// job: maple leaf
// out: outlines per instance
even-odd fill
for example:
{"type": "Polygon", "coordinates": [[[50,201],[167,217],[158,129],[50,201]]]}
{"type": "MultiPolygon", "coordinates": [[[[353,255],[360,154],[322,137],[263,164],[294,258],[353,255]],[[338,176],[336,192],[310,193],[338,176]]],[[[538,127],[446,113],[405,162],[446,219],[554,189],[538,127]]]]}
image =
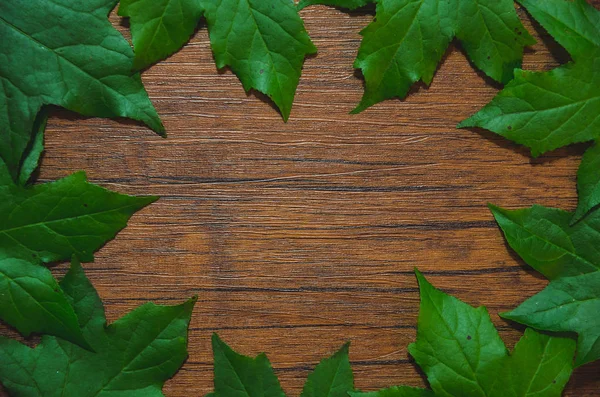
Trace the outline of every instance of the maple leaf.
{"type": "Polygon", "coordinates": [[[124,0],[119,10],[119,14],[130,18],[133,42],[136,53],[136,66],[141,69],[175,52],[187,42],[203,13],[207,21],[211,44],[218,69],[229,66],[241,81],[246,92],[254,89],[265,94],[276,104],[286,122],[289,116],[305,57],[316,52],[316,48],[312,43],[292,2],[286,0],[161,0],[124,0]]]}
{"type": "Polygon", "coordinates": [[[141,306],[107,327],[103,304],[76,260],[60,285],[76,310],[83,333],[95,352],[90,352],[70,343],[52,336],[44,336],[38,346],[34,349],[8,338],[0,337],[0,380],[13,397],[48,397],[71,396],[83,397],[106,396],[133,397],[163,397],[161,390],[163,383],[174,375],[187,357],[187,330],[196,298],[177,306],[161,306],[150,303],[141,306]]]}
{"type": "Polygon", "coordinates": [[[421,300],[416,343],[409,345],[409,351],[426,375],[433,391],[418,388],[394,387],[370,393],[350,393],[352,397],[473,397],[517,397],[522,396],[559,397],[572,372],[572,360],[575,350],[575,342],[569,338],[553,337],[539,333],[528,328],[510,356],[492,323],[486,309],[482,307],[476,309],[435,288],[417,271],[421,294],[421,300]]]}
{"type": "Polygon", "coordinates": [[[130,18],[130,25],[133,43],[135,50],[134,68],[139,71],[169,56],[179,50],[190,38],[203,14],[203,10],[200,0],[121,0],[118,11],[118,15],[130,18]]]}
{"type": "Polygon", "coordinates": [[[409,346],[409,352],[425,373],[433,391],[437,397],[511,397],[535,395],[541,397],[559,397],[572,372],[572,362],[576,344],[569,338],[547,336],[531,329],[527,330],[510,355],[507,350],[484,307],[474,308],[435,288],[417,271],[421,294],[421,304],[418,322],[417,341],[409,346]]]}
{"type": "Polygon", "coordinates": [[[239,77],[246,91],[255,89],[269,96],[280,110],[285,121],[289,118],[304,59],[307,55],[316,53],[316,48],[311,41],[292,1],[286,0],[209,0],[204,3],[212,48],[218,69],[229,66],[239,77]]]}
{"type": "MultiPolygon", "coordinates": [[[[85,347],[89,347],[80,331],[75,313],[48,269],[40,265],[68,259],[76,255],[87,261],[93,260],[93,253],[125,226],[129,218],[137,211],[155,201],[157,197],[133,197],[112,192],[87,182],[84,173],[77,173],[55,182],[27,187],[15,184],[5,164],[0,159],[0,299],[0,317],[26,336],[34,332],[56,335],[85,347]]],[[[37,164],[39,156],[43,148],[43,122],[35,138],[37,143],[26,156],[22,175],[26,180],[37,164]]]]}
{"type": "MultiPolygon", "coordinates": [[[[463,1],[453,0],[440,2],[436,0],[378,0],[375,20],[361,32],[363,38],[354,67],[361,69],[365,79],[365,93],[360,103],[352,113],[358,113],[375,104],[393,97],[404,98],[413,84],[422,79],[428,86],[432,81],[437,66],[454,36],[461,42],[467,54],[477,68],[496,81],[506,83],[513,78],[513,70],[522,64],[523,47],[536,43],[519,20],[511,0],[473,0],[463,1]]],[[[337,0],[311,1],[310,4],[322,3],[355,8],[363,2],[337,0]]]]}
{"type": "MultiPolygon", "coordinates": [[[[575,143],[594,140],[600,138],[600,12],[584,0],[520,0],[533,17],[571,54],[573,61],[556,69],[546,72],[517,71],[514,78],[487,106],[470,118],[460,123],[458,127],[480,127],[494,132],[510,140],[529,147],[533,156],[575,143]]],[[[598,149],[591,149],[583,160],[579,175],[580,202],[574,220],[579,220],[591,209],[600,203],[600,180],[597,176],[598,149]]]]}
{"type": "MultiPolygon", "coordinates": [[[[229,397],[234,395],[240,397],[286,397],[266,355],[261,354],[254,358],[241,355],[235,352],[214,333],[212,340],[214,359],[214,383],[215,391],[210,396],[217,397],[229,397]]],[[[354,390],[354,380],[348,356],[350,344],[346,344],[336,353],[332,357],[322,360],[308,377],[300,397],[347,397],[349,391],[354,390]]]]}
{"type": "Polygon", "coordinates": [[[349,348],[350,344],[346,343],[343,347],[332,356],[323,360],[318,364],[313,372],[309,374],[306,382],[300,397],[346,397],[350,391],[354,390],[354,378],[349,359],[349,348]]]}
{"type": "Polygon", "coordinates": [[[11,183],[0,185],[0,258],[17,258],[42,263],[47,263],[70,259],[72,255],[76,255],[84,261],[93,261],[93,253],[125,227],[129,218],[136,212],[158,199],[152,196],[138,197],[119,194],[87,182],[85,172],[79,172],[54,182],[26,187],[11,183]]]}
{"type": "Polygon", "coordinates": [[[57,0],[3,0],[0,5],[0,99],[0,155],[14,180],[18,180],[27,150],[34,142],[34,124],[38,113],[43,105],[57,105],[87,116],[112,117],[126,117],[142,121],[156,131],[161,133],[165,130],[143,87],[139,74],[131,75],[133,52],[126,40],[111,25],[106,17],[117,0],[91,0],[87,1],[57,0]]]}
{"type": "Polygon", "coordinates": [[[577,354],[575,362],[577,367],[600,358],[600,320],[597,314],[600,310],[600,252],[597,248],[600,243],[600,210],[594,210],[583,220],[573,225],[569,224],[573,213],[535,205],[530,208],[510,211],[493,206],[490,207],[509,244],[521,257],[525,262],[551,280],[550,284],[541,292],[526,301],[515,310],[502,314],[502,317],[542,330],[560,332],[574,332],[578,334],[577,354]]]}
{"type": "Polygon", "coordinates": [[[157,200],[157,197],[136,197],[118,194],[88,182],[84,172],[78,172],[55,182],[25,187],[12,184],[0,185],[0,258],[11,257],[32,260],[41,263],[47,263],[69,259],[74,253],[84,261],[93,261],[93,252],[102,246],[127,224],[127,220],[137,211],[157,200]]]}
{"type": "Polygon", "coordinates": [[[0,262],[0,318],[7,323],[14,327],[26,337],[35,332],[59,336],[83,347],[90,348],[80,329],[76,314],[56,281],[48,269],[31,262],[14,258],[2,258],[0,262]]]}

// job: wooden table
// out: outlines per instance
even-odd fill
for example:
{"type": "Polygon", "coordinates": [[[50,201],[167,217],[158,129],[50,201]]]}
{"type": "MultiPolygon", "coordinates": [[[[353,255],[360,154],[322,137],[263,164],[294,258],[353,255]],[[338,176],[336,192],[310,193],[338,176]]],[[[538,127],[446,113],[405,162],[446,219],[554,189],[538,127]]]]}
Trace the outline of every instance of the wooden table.
{"type": "MultiPolygon", "coordinates": [[[[351,65],[360,43],[359,31],[373,18],[369,12],[348,13],[320,6],[300,12],[320,53],[306,62],[289,123],[285,123],[263,95],[247,94],[232,72],[216,70],[204,25],[181,52],[143,73],[143,81],[168,130],[168,139],[162,139],[137,122],[85,119],[63,110],[54,111],[47,130],[47,146],[39,181],[51,181],[83,168],[93,182],[125,193],[161,195],[162,199],[133,217],[129,226],[85,267],[105,303],[111,321],[147,301],[174,305],[197,293],[199,298],[190,327],[190,359],[164,390],[168,397],[201,396],[212,390],[211,332],[217,332],[242,354],[267,353],[287,393],[298,396],[309,370],[349,339],[357,387],[366,391],[399,384],[425,386],[424,378],[407,353],[407,345],[415,340],[419,296],[413,270],[416,266],[437,286],[474,306],[485,305],[510,349],[524,329],[496,316],[514,306],[543,288],[547,281],[531,270],[508,248],[486,205],[490,202],[513,209],[537,203],[572,210],[576,205],[575,175],[585,145],[559,150],[533,161],[526,150],[489,132],[455,129],[456,124],[486,104],[500,88],[474,70],[457,44],[450,47],[430,88],[419,84],[406,100],[388,100],[358,115],[348,115],[362,95],[363,83],[351,65]]],[[[545,71],[567,61],[569,56],[520,10],[520,15],[541,40],[525,54],[524,69],[545,71]]],[[[577,369],[565,396],[600,396],[599,363],[577,369]]],[[[126,24],[113,14],[112,21],[127,35],[126,24]]],[[[59,265],[57,275],[67,269],[59,265]]]]}

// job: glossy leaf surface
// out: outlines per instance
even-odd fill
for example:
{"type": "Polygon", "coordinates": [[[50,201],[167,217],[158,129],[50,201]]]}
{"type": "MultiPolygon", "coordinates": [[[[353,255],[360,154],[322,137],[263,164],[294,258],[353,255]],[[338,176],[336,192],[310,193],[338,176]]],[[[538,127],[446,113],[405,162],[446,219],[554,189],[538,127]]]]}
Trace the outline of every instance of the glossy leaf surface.
{"type": "Polygon", "coordinates": [[[200,0],[121,0],[118,12],[119,16],[130,17],[130,25],[135,51],[134,68],[138,70],[143,69],[169,56],[177,51],[190,39],[203,13],[203,9],[200,0]]]}
{"type": "Polygon", "coordinates": [[[13,397],[25,396],[54,397],[67,396],[90,397],[163,397],[161,389],[164,382],[174,375],[187,357],[187,331],[195,299],[177,306],[162,306],[146,304],[134,310],[112,324],[107,326],[102,303],[80,266],[76,262],[61,282],[61,286],[74,308],[85,337],[90,343],[95,352],[91,352],[58,338],[45,336],[36,348],[32,349],[14,340],[0,337],[0,380],[13,397]]]}
{"type": "Polygon", "coordinates": [[[212,48],[218,68],[229,66],[240,79],[246,91],[253,89],[265,94],[276,104],[285,120],[289,117],[305,57],[316,52],[316,48],[311,41],[292,1],[284,0],[209,0],[204,3],[212,48]]]}
{"type": "Polygon", "coordinates": [[[527,330],[510,355],[492,323],[487,310],[482,307],[476,309],[433,287],[419,272],[417,274],[421,291],[421,304],[418,323],[417,341],[409,346],[409,351],[424,372],[436,396],[441,397],[516,397],[520,396],[559,397],[570,377],[573,367],[572,361],[575,349],[575,342],[569,338],[553,337],[541,334],[531,329],[527,330]]]}
{"type": "Polygon", "coordinates": [[[361,102],[353,112],[359,112],[383,100],[395,97],[404,98],[413,84],[420,80],[430,85],[438,65],[448,46],[454,37],[460,41],[473,64],[494,80],[505,83],[512,79],[514,69],[521,65],[523,48],[535,42],[520,22],[511,0],[469,0],[465,1],[409,0],[379,0],[377,4],[375,20],[361,32],[363,39],[354,66],[362,71],[365,79],[365,92],[361,102]]]}
{"type": "Polygon", "coordinates": [[[14,181],[18,180],[28,149],[35,141],[35,119],[43,105],[58,105],[87,116],[108,117],[126,117],[141,121],[162,134],[164,130],[159,118],[143,86],[139,75],[132,75],[133,52],[128,43],[106,18],[117,0],[96,0],[82,1],[60,0],[28,0],[26,4],[19,0],[3,0],[0,4],[0,90],[0,155],[14,181]]]}
{"type": "Polygon", "coordinates": [[[527,300],[516,309],[501,316],[535,328],[548,331],[573,332],[578,334],[576,365],[582,365],[600,358],[600,321],[597,314],[600,309],[600,253],[598,249],[600,242],[600,211],[595,210],[578,223],[570,224],[573,214],[565,211],[537,206],[530,208],[511,211],[492,206],[492,211],[504,233],[509,244],[527,263],[550,279],[551,283],[541,292],[527,300]]]}

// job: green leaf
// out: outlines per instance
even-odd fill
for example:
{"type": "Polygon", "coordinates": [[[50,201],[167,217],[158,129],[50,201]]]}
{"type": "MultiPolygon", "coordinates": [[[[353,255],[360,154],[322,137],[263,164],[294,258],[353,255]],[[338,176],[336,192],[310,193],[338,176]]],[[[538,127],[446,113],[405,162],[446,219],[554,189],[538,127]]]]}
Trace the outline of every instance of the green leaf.
{"type": "Polygon", "coordinates": [[[133,43],[135,50],[134,68],[138,70],[143,69],[169,56],[179,50],[189,39],[193,33],[203,13],[200,0],[122,0],[119,7],[118,14],[125,17],[130,17],[130,24],[133,43]]]}
{"type": "MultiPolygon", "coordinates": [[[[513,395],[517,397],[522,396],[561,396],[562,389],[568,382],[573,370],[573,357],[576,344],[571,338],[553,337],[527,328],[524,335],[514,348],[505,381],[511,385],[513,395]]],[[[494,395],[501,397],[503,385],[498,384],[494,395]]]]}
{"type": "Polygon", "coordinates": [[[573,214],[560,210],[536,206],[531,208],[513,211],[492,207],[493,212],[509,244],[525,261],[552,281],[546,289],[526,301],[516,309],[501,316],[535,328],[549,331],[574,332],[578,334],[576,365],[582,365],[600,358],[600,323],[597,314],[600,309],[600,252],[596,249],[600,243],[600,211],[594,210],[586,218],[573,225],[569,224],[573,214]]]}
{"type": "Polygon", "coordinates": [[[93,252],[114,237],[116,233],[126,226],[128,219],[137,211],[156,200],[156,197],[133,197],[112,192],[87,182],[85,173],[80,172],[55,182],[25,188],[11,184],[0,186],[0,258],[18,258],[39,263],[46,263],[70,259],[74,254],[84,261],[93,261],[93,252]]]}
{"type": "Polygon", "coordinates": [[[578,172],[577,181],[577,186],[579,198],[579,202],[573,218],[571,222],[576,222],[580,220],[591,210],[600,204],[600,145],[596,143],[587,150],[583,156],[578,172]]]}
{"type": "MultiPolygon", "coordinates": [[[[78,173],[56,182],[28,187],[15,185],[4,164],[0,159],[0,318],[26,336],[34,332],[57,336],[88,349],[90,348],[80,330],[75,313],[49,271],[40,264],[69,259],[75,254],[86,260],[92,260],[94,252],[126,225],[128,219],[133,213],[154,201],[156,197],[134,197],[118,194],[88,183],[84,173],[78,173]]],[[[20,180],[25,183],[37,165],[43,148],[43,125],[46,117],[42,114],[35,144],[26,155],[27,160],[23,167],[20,180]]]]}
{"type": "Polygon", "coordinates": [[[246,91],[254,89],[265,94],[277,105],[284,119],[288,119],[306,55],[315,53],[316,49],[308,35],[292,1],[286,0],[221,0],[204,2],[206,17],[209,29],[211,43],[218,69],[229,66],[240,79],[246,91]]]}
{"type": "Polygon", "coordinates": [[[585,0],[517,0],[544,28],[550,35],[569,52],[576,61],[580,58],[588,58],[588,52],[600,46],[600,13],[585,0]]]}
{"type": "Polygon", "coordinates": [[[261,397],[286,397],[266,355],[261,354],[254,358],[241,355],[235,352],[219,338],[217,334],[213,334],[212,341],[212,345],[214,357],[214,382],[215,394],[220,397],[238,396],[261,397]]]}
{"type": "Polygon", "coordinates": [[[75,2],[68,0],[29,0],[26,7],[18,0],[3,0],[0,4],[0,54],[4,54],[0,69],[0,131],[0,155],[14,180],[19,180],[22,165],[28,162],[24,155],[35,142],[35,119],[41,107],[48,104],[58,105],[87,116],[112,117],[127,117],[142,121],[159,133],[164,131],[163,127],[143,87],[139,74],[131,76],[133,52],[128,43],[110,23],[106,17],[117,0],[92,0],[75,2]]]}
{"type": "Polygon", "coordinates": [[[349,359],[349,343],[347,343],[336,353],[332,357],[322,360],[308,377],[302,392],[301,397],[347,397],[348,393],[354,390],[354,378],[349,359]]]}
{"type": "Polygon", "coordinates": [[[187,42],[203,13],[207,20],[212,48],[218,69],[229,66],[240,79],[246,91],[253,89],[265,94],[276,104],[285,120],[288,120],[305,57],[317,51],[311,41],[292,1],[286,0],[157,0],[122,0],[118,15],[130,17],[133,42],[136,51],[135,68],[140,70],[172,54],[187,42]]]}
{"type": "Polygon", "coordinates": [[[60,285],[73,303],[85,336],[97,353],[93,353],[55,337],[45,336],[36,348],[32,349],[14,340],[0,337],[0,380],[13,397],[45,397],[75,396],[80,397],[107,396],[132,397],[163,397],[161,390],[163,383],[174,375],[187,357],[187,330],[195,299],[178,306],[160,306],[152,304],[145,304],[107,327],[102,304],[96,292],[85,276],[80,266],[76,262],[60,285]]]}
{"type": "Polygon", "coordinates": [[[300,0],[297,7],[300,10],[308,6],[320,4],[352,10],[362,7],[372,3],[376,3],[376,0],[300,0]]]}
{"type": "MultiPolygon", "coordinates": [[[[212,342],[214,357],[214,379],[215,391],[210,395],[220,397],[240,397],[244,396],[251,397],[284,397],[285,395],[266,355],[261,354],[254,358],[241,355],[232,350],[227,344],[220,339],[215,333],[212,338],[212,342]]],[[[354,390],[354,380],[349,359],[349,342],[332,356],[321,361],[308,377],[300,397],[346,397],[348,393],[354,390]]]]}
{"type": "Polygon", "coordinates": [[[393,387],[373,392],[353,392],[349,393],[351,397],[433,397],[436,395],[430,391],[425,389],[415,388],[403,386],[395,386],[393,387]]]}
{"type": "Polygon", "coordinates": [[[529,147],[534,158],[548,151],[575,143],[590,141],[600,136],[600,75],[600,50],[596,50],[590,57],[581,59],[576,63],[571,63],[548,72],[532,72],[519,70],[515,72],[515,79],[510,83],[487,105],[478,113],[459,124],[459,127],[480,127],[494,132],[510,140],[529,147]]]}
{"type": "Polygon", "coordinates": [[[548,72],[536,72],[516,71],[514,80],[477,114],[459,124],[459,127],[479,127],[484,128],[530,148],[533,156],[571,144],[593,140],[600,137],[600,12],[596,10],[584,0],[546,0],[542,1],[522,0],[521,2],[538,22],[567,49],[575,61],[548,72]]]}
{"type": "Polygon", "coordinates": [[[421,304],[418,322],[417,342],[409,345],[409,352],[426,374],[432,388],[437,396],[487,396],[493,388],[496,376],[502,370],[507,354],[507,350],[493,325],[485,308],[481,307],[476,309],[434,288],[421,274],[417,273],[421,294],[421,304]]]}
{"type": "Polygon", "coordinates": [[[0,318],[17,329],[23,336],[28,336],[33,332],[55,335],[89,349],[89,347],[81,332],[77,318],[73,309],[49,270],[36,264],[13,258],[0,259],[0,318]]]}
{"type": "Polygon", "coordinates": [[[504,233],[508,243],[523,259],[526,263],[551,280],[561,277],[578,275],[584,273],[597,272],[600,268],[600,252],[595,248],[600,239],[600,212],[591,213],[589,219],[574,225],[570,225],[572,214],[562,210],[548,208],[536,205],[530,208],[511,211],[490,205],[491,210],[504,233]]]}
{"type": "Polygon", "coordinates": [[[576,332],[578,336],[576,366],[582,365],[596,360],[600,358],[600,311],[600,271],[576,276],[562,278],[553,281],[541,292],[527,300],[516,309],[507,313],[502,314],[502,317],[539,329],[561,332],[576,332]]]}
{"type": "Polygon", "coordinates": [[[438,64],[454,36],[460,41],[473,64],[494,80],[505,83],[512,79],[514,69],[521,65],[523,48],[535,42],[518,19],[512,0],[471,0],[463,1],[453,0],[440,2],[436,0],[379,0],[375,20],[361,32],[363,39],[354,66],[361,69],[365,78],[365,93],[361,102],[352,113],[357,113],[383,100],[394,97],[404,98],[413,84],[421,79],[427,84],[431,83],[438,64]]]}
{"type": "Polygon", "coordinates": [[[541,397],[560,396],[572,372],[572,359],[575,349],[575,342],[569,338],[548,337],[530,329],[518,344],[512,356],[509,355],[490,319],[487,310],[483,307],[476,309],[434,288],[421,274],[417,272],[421,293],[421,305],[418,322],[417,341],[409,346],[409,352],[424,371],[433,390],[438,397],[499,397],[534,396],[541,397]]]}

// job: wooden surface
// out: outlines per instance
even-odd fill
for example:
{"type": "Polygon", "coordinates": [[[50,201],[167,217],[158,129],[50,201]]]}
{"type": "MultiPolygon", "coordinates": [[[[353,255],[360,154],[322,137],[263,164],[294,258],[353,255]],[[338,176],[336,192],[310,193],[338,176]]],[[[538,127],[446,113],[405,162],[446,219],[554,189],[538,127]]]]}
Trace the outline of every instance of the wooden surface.
{"type": "MultiPolygon", "coordinates": [[[[355,116],[348,114],[362,96],[362,81],[351,66],[360,42],[359,32],[373,17],[368,13],[347,13],[327,7],[312,7],[301,12],[320,54],[307,60],[290,120],[287,125],[262,96],[245,94],[237,78],[228,71],[216,71],[204,25],[181,52],[143,73],[143,81],[170,134],[166,141],[135,122],[82,118],[66,111],[55,111],[48,125],[47,146],[39,181],[55,180],[83,168],[94,182],[121,192],[160,195],[163,199],[133,217],[128,227],[96,255],[96,261],[84,267],[103,298],[111,321],[148,300],[172,305],[198,293],[199,298],[190,327],[190,358],[178,375],[165,386],[168,397],[201,396],[212,390],[211,332],[217,332],[237,350],[246,354],[267,353],[287,394],[298,396],[310,368],[350,339],[357,388],[371,390],[398,384],[425,386],[424,380],[405,349],[415,338],[419,296],[412,268],[419,267],[432,283],[472,305],[486,305],[510,349],[523,330],[497,316],[543,288],[548,283],[509,251],[485,204],[489,202],[513,209],[537,203],[572,210],[576,204],[575,175],[584,146],[560,150],[533,161],[525,150],[487,132],[454,129],[455,125],[487,103],[499,89],[474,70],[458,47],[452,44],[430,88],[420,85],[405,101],[389,100],[355,116]]],[[[547,70],[569,59],[567,54],[545,37],[525,55],[524,69],[547,70]]],[[[600,396],[599,364],[578,368],[565,396],[600,396]]],[[[126,24],[114,15],[111,20],[127,35],[126,24]]],[[[520,10],[531,31],[543,32],[520,10]]],[[[67,267],[61,264],[56,271],[60,275],[67,267]]]]}

